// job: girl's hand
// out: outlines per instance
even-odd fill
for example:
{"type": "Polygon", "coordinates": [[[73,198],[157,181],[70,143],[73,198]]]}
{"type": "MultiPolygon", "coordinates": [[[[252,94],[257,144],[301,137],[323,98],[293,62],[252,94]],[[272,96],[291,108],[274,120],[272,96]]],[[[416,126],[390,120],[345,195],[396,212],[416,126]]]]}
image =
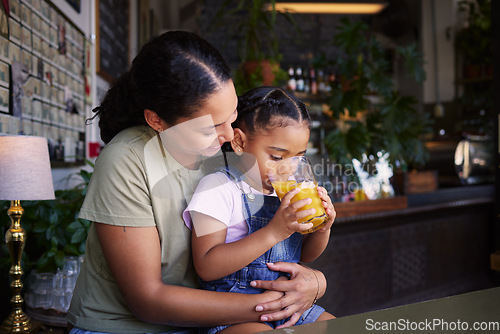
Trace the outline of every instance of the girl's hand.
{"type": "Polygon", "coordinates": [[[330,197],[327,192],[325,188],[317,186],[318,193],[322,201],[327,215],[328,215],[329,219],[325,225],[320,229],[315,232],[325,232],[329,230],[332,226],[336,217],[336,212],[330,197]]]}
{"type": "Polygon", "coordinates": [[[303,224],[299,224],[298,220],[307,216],[315,213],[316,209],[298,210],[313,201],[309,198],[303,199],[291,204],[290,201],[300,190],[300,188],[295,188],[283,196],[281,203],[276,213],[269,223],[267,224],[265,228],[269,229],[269,233],[272,233],[278,242],[279,242],[287,238],[294,233],[305,231],[312,228],[312,223],[303,224]]]}
{"type": "Polygon", "coordinates": [[[321,297],[326,290],[326,280],[323,274],[319,271],[315,271],[316,275],[312,272],[313,269],[307,268],[296,263],[280,262],[276,263],[268,263],[268,268],[275,271],[288,272],[290,276],[289,280],[283,281],[279,280],[271,281],[264,281],[260,280],[252,282],[252,286],[268,290],[281,291],[285,294],[279,299],[256,305],[256,311],[260,311],[264,312],[259,319],[262,321],[271,321],[285,319],[290,317],[290,319],[282,325],[276,328],[282,328],[292,326],[296,323],[304,312],[311,307],[316,297],[321,297]]]}

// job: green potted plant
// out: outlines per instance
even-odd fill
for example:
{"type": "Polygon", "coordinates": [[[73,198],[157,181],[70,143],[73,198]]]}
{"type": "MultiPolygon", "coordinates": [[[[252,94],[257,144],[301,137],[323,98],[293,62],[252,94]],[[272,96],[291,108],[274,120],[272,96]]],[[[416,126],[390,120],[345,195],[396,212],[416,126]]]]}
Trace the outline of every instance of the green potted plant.
{"type": "MultiPolygon", "coordinates": [[[[343,17],[338,33],[334,37],[334,41],[341,53],[332,64],[337,72],[337,78],[333,84],[332,90],[327,102],[331,110],[333,119],[339,124],[336,129],[327,134],[326,143],[330,157],[337,163],[348,164],[354,158],[361,160],[363,154],[376,157],[378,152],[389,152],[392,165],[400,165],[403,169],[420,167],[426,162],[427,153],[422,135],[430,130],[430,119],[429,115],[419,113],[415,108],[417,101],[411,96],[403,96],[398,92],[390,75],[390,63],[387,57],[387,53],[375,37],[369,35],[368,25],[360,20],[355,22],[343,17]]],[[[398,47],[393,51],[395,56],[403,59],[409,74],[420,83],[425,78],[422,56],[413,45],[398,47]]]]}
{"type": "Polygon", "coordinates": [[[490,0],[463,0],[458,2],[458,11],[466,16],[463,27],[457,31],[454,40],[455,46],[461,58],[463,69],[463,77],[470,78],[492,75],[492,68],[491,64],[492,58],[491,2],[490,0]]]}
{"type": "Polygon", "coordinates": [[[276,11],[275,0],[224,0],[209,25],[209,30],[216,30],[222,27],[227,31],[231,32],[230,38],[238,39],[238,53],[241,61],[235,75],[235,82],[238,93],[261,85],[275,85],[286,77],[286,73],[279,67],[282,56],[279,50],[279,41],[276,30],[277,16],[282,17],[296,29],[297,28],[292,17],[289,13],[276,11]]]}

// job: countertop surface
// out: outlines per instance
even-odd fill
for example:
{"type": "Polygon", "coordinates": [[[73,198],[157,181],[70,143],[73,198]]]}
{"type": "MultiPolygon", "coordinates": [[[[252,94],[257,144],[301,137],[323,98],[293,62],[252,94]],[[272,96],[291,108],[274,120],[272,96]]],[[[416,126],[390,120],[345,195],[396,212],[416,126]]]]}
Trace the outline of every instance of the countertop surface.
{"type": "Polygon", "coordinates": [[[273,333],[313,334],[340,333],[347,333],[351,334],[376,332],[385,333],[500,333],[500,287],[496,287],[453,296],[381,310],[343,317],[331,320],[274,331],[273,333]]]}
{"type": "MultiPolygon", "coordinates": [[[[490,204],[495,202],[495,189],[494,184],[487,184],[483,185],[474,185],[446,188],[441,189],[431,192],[416,194],[405,195],[404,197],[408,204],[403,208],[385,209],[381,209],[375,212],[363,213],[362,208],[358,208],[360,213],[355,215],[345,216],[337,213],[336,223],[342,224],[360,221],[375,220],[385,218],[393,218],[445,209],[478,205],[490,204]]],[[[353,205],[358,202],[360,206],[369,201],[360,201],[347,203],[353,205]]],[[[378,200],[374,200],[367,204],[373,204],[378,200]]],[[[353,208],[354,212],[358,209],[353,208]]]]}

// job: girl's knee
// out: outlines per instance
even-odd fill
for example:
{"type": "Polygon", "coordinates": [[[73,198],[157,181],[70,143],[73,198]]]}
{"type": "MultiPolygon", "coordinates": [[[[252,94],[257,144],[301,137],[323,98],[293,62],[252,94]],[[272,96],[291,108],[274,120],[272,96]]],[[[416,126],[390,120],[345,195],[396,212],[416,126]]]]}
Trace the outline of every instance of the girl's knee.
{"type": "Polygon", "coordinates": [[[317,321],[322,321],[329,320],[337,318],[331,314],[327,312],[323,312],[318,318],[317,321]]]}

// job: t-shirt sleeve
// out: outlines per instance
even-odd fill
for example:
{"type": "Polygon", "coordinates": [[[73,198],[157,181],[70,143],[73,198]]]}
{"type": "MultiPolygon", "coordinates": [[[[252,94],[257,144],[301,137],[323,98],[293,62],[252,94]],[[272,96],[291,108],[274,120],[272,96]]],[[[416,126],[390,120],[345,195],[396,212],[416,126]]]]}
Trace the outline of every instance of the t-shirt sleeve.
{"type": "Polygon", "coordinates": [[[119,142],[108,145],[101,151],[96,161],[92,177],[88,187],[86,196],[80,212],[79,217],[96,222],[122,226],[155,226],[155,224],[149,191],[148,190],[143,161],[135,151],[127,144],[119,142]]]}
{"type": "Polygon", "coordinates": [[[218,220],[229,227],[231,220],[232,213],[234,205],[234,200],[230,188],[234,184],[228,177],[221,173],[217,172],[206,176],[201,179],[191,200],[187,207],[183,213],[183,218],[186,226],[192,229],[192,224],[190,212],[194,211],[205,214],[218,220]]]}

